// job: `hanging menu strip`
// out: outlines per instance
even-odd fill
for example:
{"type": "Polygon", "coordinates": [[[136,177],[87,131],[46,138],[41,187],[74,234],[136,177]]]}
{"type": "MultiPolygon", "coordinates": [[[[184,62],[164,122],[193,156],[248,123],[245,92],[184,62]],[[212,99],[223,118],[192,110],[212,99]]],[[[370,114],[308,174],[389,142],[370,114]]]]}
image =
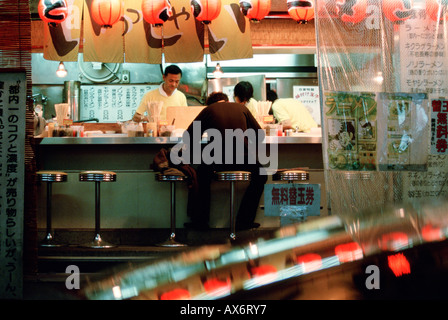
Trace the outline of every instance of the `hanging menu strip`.
{"type": "Polygon", "coordinates": [[[95,118],[104,123],[111,122],[126,121],[132,119],[133,116],[142,98],[146,92],[158,88],[160,85],[82,85],[81,88],[80,113],[80,120],[95,118]]]}
{"type": "Polygon", "coordinates": [[[26,76],[25,72],[8,71],[0,69],[0,299],[21,299],[23,289],[22,280],[23,226],[24,207],[25,145],[26,105],[26,76]]]}

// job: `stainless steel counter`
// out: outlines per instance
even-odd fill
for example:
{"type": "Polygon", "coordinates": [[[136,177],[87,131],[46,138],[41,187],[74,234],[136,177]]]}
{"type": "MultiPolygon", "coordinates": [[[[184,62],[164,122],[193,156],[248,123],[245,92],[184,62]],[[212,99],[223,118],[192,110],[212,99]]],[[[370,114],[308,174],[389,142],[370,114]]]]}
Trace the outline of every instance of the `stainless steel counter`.
{"type": "MultiPolygon", "coordinates": [[[[68,137],[59,137],[43,138],[40,144],[43,145],[91,145],[114,144],[176,144],[181,142],[182,138],[172,137],[124,137],[120,136],[116,137],[109,135],[106,137],[99,136],[95,137],[86,137],[82,138],[68,137]]],[[[267,136],[265,140],[266,143],[291,144],[321,144],[322,140],[321,136],[304,134],[300,134],[297,136],[280,137],[272,136],[267,136]]],[[[207,140],[203,139],[203,143],[207,143],[207,140]]]]}
{"type": "MultiPolygon", "coordinates": [[[[117,181],[113,183],[105,183],[102,187],[102,227],[107,228],[150,228],[169,227],[169,185],[156,181],[154,172],[151,167],[155,156],[162,148],[170,148],[182,140],[180,138],[158,137],[130,137],[122,136],[114,137],[109,135],[104,137],[87,137],[82,138],[58,137],[35,139],[35,147],[38,170],[60,170],[68,173],[68,182],[56,185],[53,196],[54,204],[59,210],[54,216],[53,223],[55,228],[93,228],[94,185],[79,181],[79,172],[85,170],[105,170],[117,172],[117,181]]],[[[310,183],[321,183],[321,190],[325,190],[324,184],[323,163],[321,137],[317,135],[298,134],[300,136],[278,137],[270,136],[266,137],[267,149],[276,142],[278,154],[278,168],[308,167],[310,172],[310,183]]],[[[227,184],[215,183],[212,186],[213,199],[210,226],[223,227],[228,223],[228,203],[229,193],[227,184]]],[[[188,188],[183,184],[179,184],[176,194],[177,218],[177,227],[182,227],[184,222],[190,221],[186,213],[188,188]]],[[[264,226],[278,226],[279,220],[274,217],[264,217],[264,211],[260,208],[257,214],[257,221],[264,226]]],[[[40,195],[42,206],[38,208],[39,228],[45,228],[45,192],[40,195]]],[[[246,185],[242,184],[238,192],[239,202],[246,185]]],[[[322,192],[321,207],[326,205],[325,192],[322,192]]]]}

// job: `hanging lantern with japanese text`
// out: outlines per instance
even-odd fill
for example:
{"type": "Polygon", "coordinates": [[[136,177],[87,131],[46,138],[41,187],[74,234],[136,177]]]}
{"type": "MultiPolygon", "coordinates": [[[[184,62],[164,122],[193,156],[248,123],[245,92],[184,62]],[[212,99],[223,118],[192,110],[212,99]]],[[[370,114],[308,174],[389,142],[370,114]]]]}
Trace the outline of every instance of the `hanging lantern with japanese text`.
{"type": "Polygon", "coordinates": [[[40,0],[38,6],[38,13],[40,17],[43,21],[48,23],[52,26],[54,26],[61,23],[67,18],[68,12],[67,4],[65,0],[40,0]]]}
{"type": "Polygon", "coordinates": [[[287,0],[287,2],[288,14],[295,20],[299,23],[301,24],[305,24],[310,20],[314,18],[315,13],[315,9],[314,2],[311,0],[287,0]]]}
{"type": "Polygon", "coordinates": [[[168,21],[168,18],[172,16],[172,7],[169,0],[143,0],[142,5],[142,11],[143,17],[148,23],[158,27],[162,26],[164,22],[168,21]]]}
{"type": "Polygon", "coordinates": [[[93,20],[98,24],[105,28],[111,28],[113,24],[119,21],[122,16],[122,9],[121,0],[93,0],[91,7],[91,15],[93,20]]]}
{"type": "Polygon", "coordinates": [[[431,19],[435,21],[447,20],[448,18],[448,1],[446,0],[426,0],[426,12],[431,19]]]}
{"type": "Polygon", "coordinates": [[[257,22],[258,22],[266,17],[265,16],[269,13],[271,6],[271,0],[240,0],[239,2],[241,11],[250,21],[257,22]]]}
{"type": "Polygon", "coordinates": [[[411,17],[413,13],[413,0],[392,0],[390,1],[382,1],[382,6],[384,14],[386,18],[395,23],[402,23],[411,17]]]}
{"type": "Polygon", "coordinates": [[[367,6],[367,0],[340,0],[336,2],[336,9],[338,16],[343,22],[348,23],[356,24],[364,20],[366,16],[367,6]]]}
{"type": "Polygon", "coordinates": [[[219,16],[221,9],[221,0],[191,0],[191,10],[196,20],[200,21],[205,24],[208,24],[219,16]]]}

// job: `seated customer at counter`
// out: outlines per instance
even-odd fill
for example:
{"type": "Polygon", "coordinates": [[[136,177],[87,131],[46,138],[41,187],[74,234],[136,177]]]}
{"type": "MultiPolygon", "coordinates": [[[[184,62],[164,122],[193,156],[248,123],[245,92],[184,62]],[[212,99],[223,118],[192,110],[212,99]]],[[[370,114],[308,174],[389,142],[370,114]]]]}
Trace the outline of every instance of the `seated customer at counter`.
{"type": "Polygon", "coordinates": [[[246,81],[240,81],[234,88],[234,94],[235,102],[241,103],[242,104],[246,106],[254,117],[255,118],[257,118],[257,102],[253,97],[253,91],[254,93],[253,87],[250,82],[246,81]]]}
{"type": "MultiPolygon", "coordinates": [[[[200,138],[205,131],[209,129],[217,129],[221,135],[223,143],[217,151],[221,153],[217,158],[217,152],[214,153],[214,161],[205,163],[203,154],[201,157],[201,162],[196,170],[198,186],[198,191],[196,195],[189,198],[192,210],[190,216],[192,223],[185,226],[200,229],[204,229],[208,228],[210,214],[211,192],[210,188],[214,176],[214,172],[239,170],[251,172],[251,180],[242,199],[236,218],[236,228],[240,230],[260,227],[259,223],[254,223],[260,199],[264,190],[264,185],[267,180],[267,176],[259,174],[261,166],[257,160],[252,165],[250,161],[247,138],[244,142],[244,161],[240,161],[240,154],[236,154],[233,150],[233,158],[231,163],[226,163],[225,151],[229,150],[229,146],[225,146],[225,134],[226,129],[240,129],[244,132],[249,129],[255,131],[256,136],[263,133],[258,123],[249,111],[249,110],[239,103],[228,102],[228,98],[226,94],[219,92],[213,92],[207,100],[207,107],[203,109],[186,131],[189,135],[190,139],[196,137],[200,138]],[[200,130],[200,132],[193,132],[196,130],[200,130]]],[[[231,139],[231,147],[234,151],[236,147],[235,139],[231,139]]],[[[190,145],[199,142],[190,140],[190,145]]],[[[258,142],[264,139],[257,139],[258,142]]],[[[192,155],[189,159],[193,159],[192,155]]]]}
{"type": "Polygon", "coordinates": [[[149,121],[150,115],[146,117],[143,116],[147,109],[148,103],[152,101],[160,101],[164,103],[160,115],[160,120],[166,120],[166,108],[172,106],[188,106],[185,94],[177,89],[179,85],[182,75],[182,71],[177,65],[171,65],[166,67],[163,76],[163,83],[157,88],[146,93],[143,97],[134,115],[132,120],[136,122],[145,121],[149,121]]]}
{"type": "Polygon", "coordinates": [[[310,113],[302,103],[296,99],[292,98],[279,98],[276,92],[272,90],[267,90],[267,100],[272,102],[271,110],[272,110],[274,117],[278,122],[278,123],[283,124],[283,129],[299,129],[296,131],[306,132],[310,132],[311,128],[317,128],[318,126],[316,122],[313,118],[310,113]]]}

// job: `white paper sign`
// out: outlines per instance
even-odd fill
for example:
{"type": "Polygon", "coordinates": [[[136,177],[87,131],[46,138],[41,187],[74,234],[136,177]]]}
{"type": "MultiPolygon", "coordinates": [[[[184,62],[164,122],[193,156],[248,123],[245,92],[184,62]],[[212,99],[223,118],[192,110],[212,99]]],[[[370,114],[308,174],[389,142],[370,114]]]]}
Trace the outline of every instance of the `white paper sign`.
{"type": "Polygon", "coordinates": [[[319,86],[293,86],[293,97],[301,102],[308,110],[318,125],[321,125],[321,112],[319,94],[319,86]]]}
{"type": "Polygon", "coordinates": [[[132,119],[133,116],[142,98],[146,92],[158,88],[160,85],[106,85],[102,86],[96,85],[83,85],[81,89],[80,116],[80,120],[95,118],[99,119],[100,122],[109,122],[126,121],[132,119]]]}

